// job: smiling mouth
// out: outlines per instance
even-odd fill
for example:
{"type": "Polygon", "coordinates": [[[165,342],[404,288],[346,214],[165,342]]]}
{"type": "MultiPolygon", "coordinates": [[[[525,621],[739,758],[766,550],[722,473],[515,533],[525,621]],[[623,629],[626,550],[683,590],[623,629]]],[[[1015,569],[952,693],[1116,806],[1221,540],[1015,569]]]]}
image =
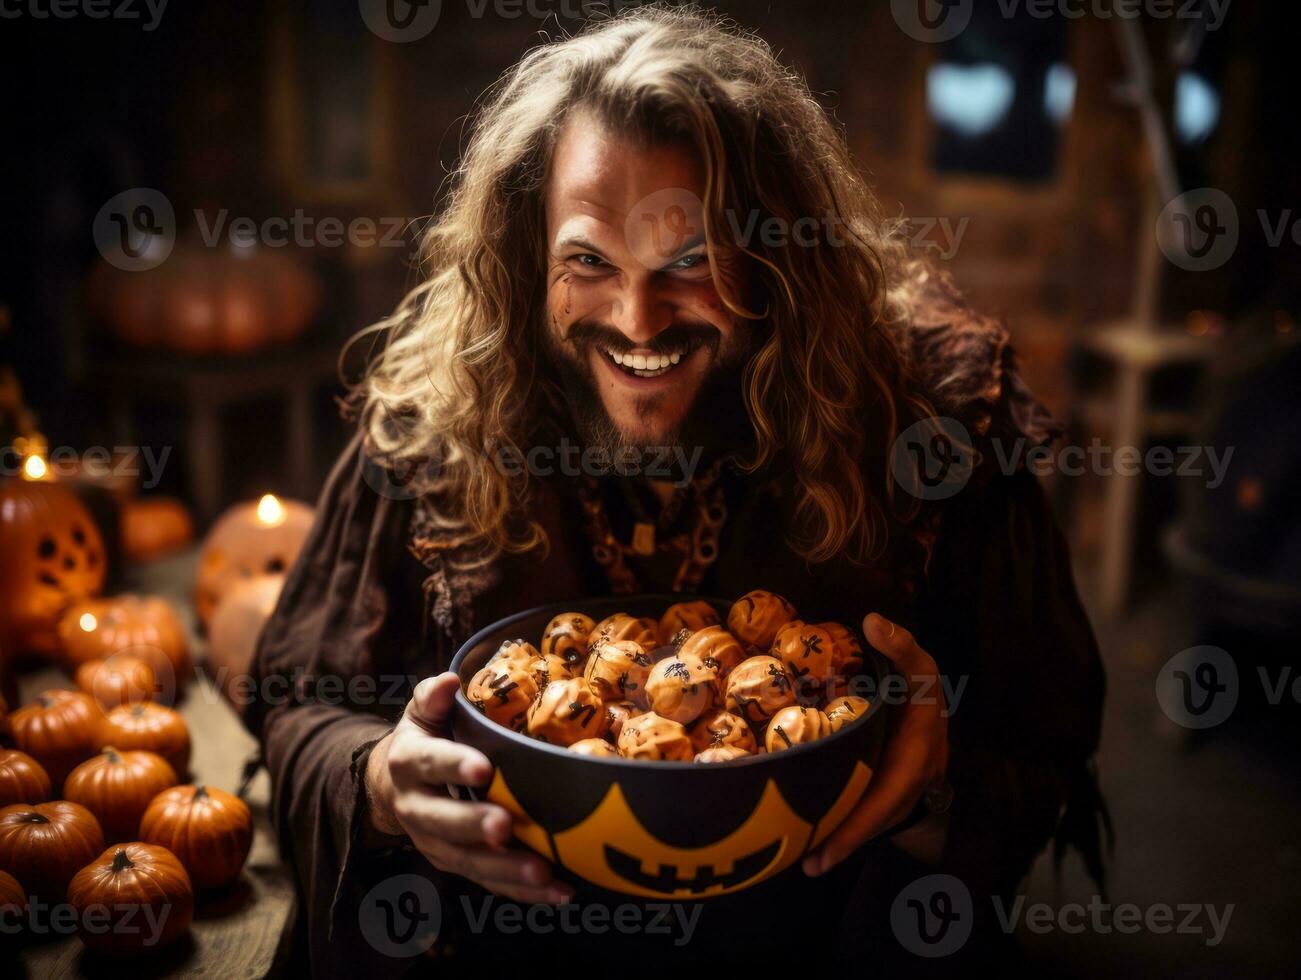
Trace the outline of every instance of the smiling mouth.
{"type": "Polygon", "coordinates": [[[620,352],[604,348],[599,348],[606,359],[619,370],[627,375],[642,378],[657,378],[668,374],[678,368],[701,345],[697,343],[669,352],[652,352],[638,351],[620,352]]]}

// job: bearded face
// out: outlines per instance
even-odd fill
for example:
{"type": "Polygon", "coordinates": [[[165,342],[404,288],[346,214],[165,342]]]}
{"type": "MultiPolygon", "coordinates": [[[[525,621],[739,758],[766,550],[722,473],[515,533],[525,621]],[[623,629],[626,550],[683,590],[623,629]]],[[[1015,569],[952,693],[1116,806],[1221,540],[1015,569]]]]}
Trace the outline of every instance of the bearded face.
{"type": "Polygon", "coordinates": [[[560,373],[585,444],[603,447],[697,445],[712,449],[737,423],[740,407],[740,371],[753,345],[752,328],[727,310],[715,285],[715,271],[737,295],[746,296],[747,283],[741,265],[708,255],[703,230],[704,177],[691,151],[678,145],[645,146],[609,129],[587,113],[572,116],[557,141],[545,195],[548,256],[546,348],[551,367],[560,373]]]}

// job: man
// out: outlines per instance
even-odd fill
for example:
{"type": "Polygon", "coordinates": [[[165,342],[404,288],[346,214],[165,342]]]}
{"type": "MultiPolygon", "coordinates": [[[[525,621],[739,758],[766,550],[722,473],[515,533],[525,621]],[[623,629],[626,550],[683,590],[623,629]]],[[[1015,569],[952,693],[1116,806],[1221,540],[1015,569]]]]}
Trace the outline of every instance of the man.
{"type": "Polygon", "coordinates": [[[904,886],[934,871],[956,876],[972,898],[976,930],[953,963],[1008,954],[990,919],[991,896],[1010,895],[1052,835],[1083,845],[1096,868],[1095,791],[1088,764],[1097,743],[1103,682],[1096,646],[1073,586],[1067,553],[1035,479],[1023,469],[997,472],[991,441],[1043,445],[1056,433],[1019,381],[1003,328],[966,310],[950,287],[910,256],[862,183],[832,122],[762,43],[698,12],[646,8],[533,51],[502,81],[480,114],[447,206],[424,243],[428,278],[382,326],[387,341],[359,393],[361,432],[326,484],[315,529],[260,642],[259,675],[361,678],[422,678],[409,699],[297,697],[248,706],[273,779],[275,820],[299,880],[311,967],[320,975],[401,974],[413,961],[388,956],[364,924],[371,889],[408,872],[432,878],[440,895],[439,968],[522,969],[552,960],[562,968],[661,971],[680,963],[714,963],[742,973],[787,962],[828,970],[909,960],[891,926],[890,907],[904,886]],[[448,786],[486,785],[492,761],[447,737],[456,678],[444,671],[472,632],[519,609],[607,594],[680,591],[734,598],[756,587],[777,591],[810,617],[854,623],[909,683],[880,768],[851,817],[801,866],[740,895],[680,905],[677,937],[506,928],[494,908],[608,901],[560,879],[538,855],[512,844],[507,811],[453,795],[448,786]],[[935,462],[965,471],[960,486],[934,486],[935,462]],[[672,472],[650,470],[666,446],[672,472]]]}

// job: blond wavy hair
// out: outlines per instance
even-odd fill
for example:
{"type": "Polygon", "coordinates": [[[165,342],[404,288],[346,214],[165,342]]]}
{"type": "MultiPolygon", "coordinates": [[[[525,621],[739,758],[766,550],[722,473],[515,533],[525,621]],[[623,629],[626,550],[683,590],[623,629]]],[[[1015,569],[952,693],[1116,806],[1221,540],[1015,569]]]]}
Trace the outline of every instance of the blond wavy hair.
{"type": "Polygon", "coordinates": [[[643,139],[686,141],[704,166],[705,236],[711,256],[738,249],[750,259],[764,309],[751,309],[715,271],[715,285],[732,314],[754,322],[758,344],[744,369],[742,399],[754,436],[738,465],[786,481],[793,495],[792,547],[809,561],[879,556],[897,517],[888,467],[891,442],[904,423],[929,413],[912,380],[899,337],[926,271],[904,245],[896,221],[885,218],[849,155],[844,137],[799,76],[782,66],[766,43],[723,18],[694,8],[649,6],[592,24],[575,36],[543,44],[527,53],[484,97],[443,209],[425,231],[421,245],[422,281],[387,319],[371,327],[386,337],[357,393],[369,449],[389,465],[429,463],[427,491],[441,501],[437,512],[455,541],[481,544],[486,555],[545,546],[545,534],[526,515],[530,476],[503,472],[495,453],[522,449],[549,419],[564,426],[565,398],[543,368],[546,249],[542,192],[558,133],[578,109],[643,139]],[[736,241],[727,214],[795,221],[835,216],[839,238],[811,247],[736,241]]]}

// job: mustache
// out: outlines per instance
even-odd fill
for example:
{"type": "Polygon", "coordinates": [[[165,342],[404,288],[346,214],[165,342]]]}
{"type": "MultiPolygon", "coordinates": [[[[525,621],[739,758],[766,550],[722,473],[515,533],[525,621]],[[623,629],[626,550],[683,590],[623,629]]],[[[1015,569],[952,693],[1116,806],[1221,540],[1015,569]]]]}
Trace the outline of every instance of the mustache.
{"type": "Polygon", "coordinates": [[[633,343],[618,330],[607,324],[582,320],[572,325],[565,338],[565,342],[582,351],[594,345],[621,355],[636,350],[646,350],[656,354],[682,353],[707,345],[715,349],[720,345],[722,337],[719,330],[715,326],[703,323],[674,324],[659,333],[651,340],[642,344],[633,343]]]}

